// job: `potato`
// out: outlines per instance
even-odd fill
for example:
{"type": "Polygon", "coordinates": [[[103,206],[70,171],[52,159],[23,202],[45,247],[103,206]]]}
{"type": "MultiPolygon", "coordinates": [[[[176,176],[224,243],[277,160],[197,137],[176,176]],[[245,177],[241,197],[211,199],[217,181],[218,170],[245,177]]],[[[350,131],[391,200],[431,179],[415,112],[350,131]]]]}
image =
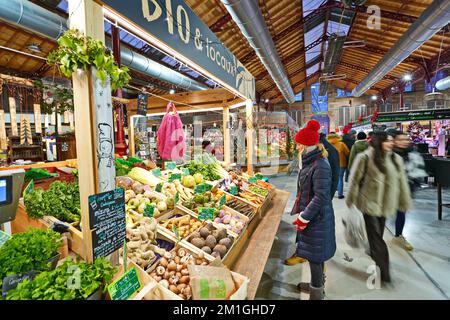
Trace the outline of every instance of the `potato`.
{"type": "Polygon", "coordinates": [[[180,292],[178,288],[174,285],[169,285],[169,290],[176,294],[179,294],[180,292]]]}

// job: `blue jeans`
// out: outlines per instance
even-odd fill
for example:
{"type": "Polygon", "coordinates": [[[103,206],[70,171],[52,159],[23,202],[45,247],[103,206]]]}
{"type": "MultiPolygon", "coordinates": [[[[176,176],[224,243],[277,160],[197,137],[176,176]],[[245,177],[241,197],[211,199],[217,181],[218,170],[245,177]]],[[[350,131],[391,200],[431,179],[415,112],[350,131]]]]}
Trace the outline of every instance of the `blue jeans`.
{"type": "Polygon", "coordinates": [[[399,210],[397,210],[397,213],[395,225],[395,236],[397,237],[401,235],[402,235],[403,230],[405,223],[405,212],[403,212],[399,210]]]}
{"type": "Polygon", "coordinates": [[[346,168],[340,168],[338,183],[338,196],[344,196],[343,192],[344,186],[344,178],[346,170],[346,168]]]}

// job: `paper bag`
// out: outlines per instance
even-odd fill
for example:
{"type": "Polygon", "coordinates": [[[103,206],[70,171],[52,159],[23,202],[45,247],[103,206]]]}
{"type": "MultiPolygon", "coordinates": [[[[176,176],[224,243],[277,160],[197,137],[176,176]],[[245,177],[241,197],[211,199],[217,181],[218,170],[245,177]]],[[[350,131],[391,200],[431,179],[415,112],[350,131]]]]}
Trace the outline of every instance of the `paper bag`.
{"type": "Polygon", "coordinates": [[[228,300],[236,290],[236,286],[231,273],[227,268],[221,267],[209,266],[189,265],[188,268],[190,276],[190,283],[192,291],[192,298],[195,300],[228,300]]]}

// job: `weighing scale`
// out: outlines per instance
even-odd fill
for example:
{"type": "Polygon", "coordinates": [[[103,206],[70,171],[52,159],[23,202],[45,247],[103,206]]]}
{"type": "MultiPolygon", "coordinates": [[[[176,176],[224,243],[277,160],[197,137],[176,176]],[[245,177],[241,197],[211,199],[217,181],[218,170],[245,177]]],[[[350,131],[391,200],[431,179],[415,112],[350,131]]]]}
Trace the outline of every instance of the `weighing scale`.
{"type": "Polygon", "coordinates": [[[3,224],[11,221],[15,219],[17,207],[18,207],[19,199],[20,198],[25,175],[25,169],[17,169],[15,170],[0,171],[0,230],[3,230],[4,226],[3,224]]]}

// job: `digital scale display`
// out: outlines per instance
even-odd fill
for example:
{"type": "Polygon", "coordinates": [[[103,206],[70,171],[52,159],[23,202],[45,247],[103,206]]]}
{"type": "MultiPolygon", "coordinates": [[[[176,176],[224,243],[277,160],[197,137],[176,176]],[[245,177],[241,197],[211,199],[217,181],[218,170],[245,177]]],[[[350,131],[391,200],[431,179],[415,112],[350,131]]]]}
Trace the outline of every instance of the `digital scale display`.
{"type": "Polygon", "coordinates": [[[6,176],[8,177],[0,177],[0,206],[3,205],[7,205],[11,203],[12,199],[12,180],[10,176],[6,176]]]}

